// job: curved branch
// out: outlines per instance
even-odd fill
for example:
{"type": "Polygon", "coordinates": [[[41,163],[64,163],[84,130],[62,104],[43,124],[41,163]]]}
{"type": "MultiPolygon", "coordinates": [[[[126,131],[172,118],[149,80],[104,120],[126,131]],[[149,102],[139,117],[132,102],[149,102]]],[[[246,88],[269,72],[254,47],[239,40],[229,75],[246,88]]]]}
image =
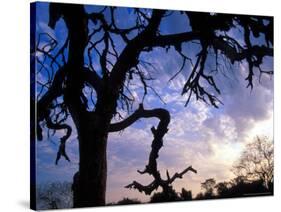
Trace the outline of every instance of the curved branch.
{"type": "Polygon", "coordinates": [[[63,130],[63,129],[67,131],[66,133],[67,134],[63,136],[60,141],[60,145],[58,150],[56,159],[55,164],[57,165],[60,159],[62,155],[66,160],[70,162],[70,160],[66,152],[65,148],[65,144],[67,140],[71,135],[72,129],[68,124],[63,124],[53,123],[50,117],[48,117],[46,121],[47,126],[49,129],[58,130],[63,130]]]}
{"type": "MultiPolygon", "coordinates": [[[[45,119],[47,120],[49,115],[49,111],[48,111],[51,106],[53,101],[57,98],[63,94],[63,84],[65,79],[66,73],[66,69],[67,65],[65,65],[57,71],[54,77],[52,84],[48,90],[37,103],[37,115],[38,113],[37,122],[38,120],[37,129],[37,136],[38,140],[42,140],[43,138],[42,134],[42,130],[39,124],[39,123],[45,119]]],[[[88,83],[95,89],[97,93],[99,93],[101,89],[101,80],[99,76],[94,72],[84,67],[84,71],[81,71],[81,76],[84,81],[88,83]]],[[[52,125],[50,124],[50,126],[54,126],[52,125]]]]}
{"type": "Polygon", "coordinates": [[[133,181],[132,183],[126,186],[125,187],[125,188],[134,189],[138,190],[141,194],[143,191],[146,195],[150,195],[153,191],[157,189],[159,185],[154,182],[156,181],[153,181],[153,182],[149,184],[144,186],[144,185],[141,184],[136,181],[133,181]]]}
{"type": "Polygon", "coordinates": [[[101,86],[102,81],[101,79],[95,71],[91,71],[90,69],[84,67],[84,71],[81,72],[81,76],[83,80],[84,81],[88,83],[94,88],[97,93],[99,93],[101,90],[102,84],[101,86]]]}
{"type": "MultiPolygon", "coordinates": [[[[196,174],[197,174],[197,170],[196,170],[191,166],[187,167],[186,169],[179,173],[175,173],[172,178],[169,179],[169,177],[168,177],[168,181],[170,184],[175,180],[178,178],[182,178],[184,174],[188,172],[189,171],[191,171],[195,173],[196,174]]],[[[167,172],[168,174],[168,171],[167,172]]]]}
{"type": "Polygon", "coordinates": [[[47,119],[48,115],[49,115],[48,110],[51,105],[53,100],[62,95],[63,89],[62,90],[63,82],[65,77],[66,71],[66,66],[64,66],[58,70],[55,75],[52,84],[48,90],[37,103],[37,136],[38,140],[42,140],[43,139],[42,134],[42,130],[40,127],[39,123],[45,119],[47,119]]]}
{"type": "Polygon", "coordinates": [[[160,186],[162,186],[163,190],[167,191],[172,187],[168,186],[170,185],[178,178],[182,178],[184,174],[185,174],[189,171],[191,171],[195,173],[196,175],[197,171],[196,170],[191,167],[193,166],[190,166],[186,168],[186,169],[179,173],[175,173],[172,178],[169,177],[169,173],[167,170],[167,180],[162,180],[160,184],[155,180],[149,184],[147,185],[143,185],[139,183],[136,181],[134,181],[130,184],[126,186],[125,187],[125,188],[134,189],[138,190],[139,192],[143,192],[147,195],[149,195],[160,186]]]}
{"type": "Polygon", "coordinates": [[[148,163],[143,171],[138,171],[141,175],[146,173],[154,177],[154,181],[149,184],[145,186],[135,181],[134,182],[124,187],[126,188],[132,188],[136,189],[140,192],[144,192],[146,195],[150,195],[152,191],[156,190],[160,185],[165,192],[170,189],[172,184],[174,180],[178,178],[182,178],[183,175],[189,171],[193,171],[194,173],[198,172],[190,166],[183,171],[179,173],[175,173],[172,178],[170,178],[167,171],[168,180],[163,180],[157,167],[157,159],[159,155],[159,151],[163,145],[163,139],[164,135],[168,132],[168,126],[170,122],[170,115],[168,111],[164,109],[158,108],[159,109],[145,110],[142,104],[140,104],[138,109],[130,116],[124,120],[120,122],[112,124],[108,127],[110,132],[114,132],[122,130],[130,126],[136,121],[141,118],[148,118],[155,117],[160,120],[156,129],[154,126],[150,129],[154,137],[153,142],[152,140],[151,150],[148,163]]]}
{"type": "MultiPolygon", "coordinates": [[[[117,92],[121,89],[120,88],[125,80],[126,74],[130,69],[138,64],[138,58],[141,52],[146,46],[146,42],[150,40],[156,36],[161,20],[166,11],[162,10],[154,10],[152,16],[148,25],[144,30],[133,39],[129,41],[127,45],[120,55],[111,72],[109,81],[110,85],[115,92],[117,92]]],[[[116,93],[116,98],[118,97],[118,93],[116,93]]]]}
{"type": "Polygon", "coordinates": [[[127,118],[120,122],[110,124],[109,128],[109,132],[115,132],[123,130],[128,127],[141,118],[149,118],[154,117],[158,118],[162,121],[165,122],[165,126],[166,124],[167,126],[170,121],[170,116],[168,111],[164,109],[160,108],[157,109],[147,110],[144,109],[142,104],[140,104],[138,109],[131,115],[127,118]]]}

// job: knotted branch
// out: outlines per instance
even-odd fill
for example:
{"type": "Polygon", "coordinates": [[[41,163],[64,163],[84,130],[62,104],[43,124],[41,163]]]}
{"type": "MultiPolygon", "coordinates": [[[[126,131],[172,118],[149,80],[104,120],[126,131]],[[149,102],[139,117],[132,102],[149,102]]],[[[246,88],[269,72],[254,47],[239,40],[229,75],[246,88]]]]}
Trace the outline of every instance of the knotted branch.
{"type": "Polygon", "coordinates": [[[154,126],[151,129],[154,138],[153,139],[151,147],[151,150],[148,163],[143,171],[138,170],[138,173],[143,174],[147,174],[152,175],[154,179],[151,183],[147,185],[143,185],[135,181],[124,187],[132,189],[130,188],[136,189],[140,192],[144,192],[147,195],[149,195],[160,186],[163,188],[163,191],[167,191],[171,186],[172,183],[178,178],[182,178],[184,174],[185,174],[189,171],[196,173],[198,172],[190,166],[181,172],[180,173],[176,173],[170,178],[167,170],[167,180],[163,180],[159,171],[157,167],[157,159],[159,155],[160,150],[163,145],[163,138],[168,131],[168,126],[170,122],[170,115],[168,111],[161,108],[149,110],[145,110],[142,104],[140,104],[139,107],[132,115],[120,122],[116,123],[110,125],[109,130],[110,132],[114,132],[122,130],[128,127],[141,118],[150,118],[155,117],[160,120],[156,129],[154,126]]]}
{"type": "Polygon", "coordinates": [[[55,164],[57,165],[60,159],[62,155],[66,160],[70,162],[70,160],[67,154],[65,149],[65,145],[67,140],[71,135],[72,129],[68,124],[64,124],[54,123],[49,116],[46,121],[46,124],[49,129],[58,130],[66,130],[66,135],[63,136],[60,140],[60,145],[58,150],[56,159],[55,164]]]}

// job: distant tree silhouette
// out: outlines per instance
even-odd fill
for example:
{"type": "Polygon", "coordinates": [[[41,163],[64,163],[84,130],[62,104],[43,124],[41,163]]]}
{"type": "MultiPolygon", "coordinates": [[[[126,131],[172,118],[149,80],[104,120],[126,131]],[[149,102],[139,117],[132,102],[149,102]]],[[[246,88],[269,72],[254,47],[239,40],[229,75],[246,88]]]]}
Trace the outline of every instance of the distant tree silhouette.
{"type": "Polygon", "coordinates": [[[48,183],[39,185],[37,191],[36,195],[37,203],[37,209],[43,210],[44,209],[57,209],[68,208],[72,207],[73,202],[72,199],[71,183],[67,182],[51,182],[53,183],[48,183]]]}
{"type": "Polygon", "coordinates": [[[161,202],[165,202],[180,201],[180,198],[177,193],[174,189],[170,188],[170,190],[166,191],[159,192],[155,193],[151,196],[150,202],[152,203],[161,202]]]}
{"type": "Polygon", "coordinates": [[[217,197],[220,198],[239,197],[251,196],[262,195],[269,195],[270,191],[266,188],[261,180],[257,180],[249,182],[250,181],[244,181],[242,178],[238,177],[233,179],[229,182],[218,183],[216,186],[217,192],[217,197]]]}
{"type": "Polygon", "coordinates": [[[139,204],[142,202],[136,199],[123,198],[123,199],[117,202],[116,205],[120,205],[135,204],[139,204]]]}
{"type": "Polygon", "coordinates": [[[189,191],[183,188],[182,189],[180,195],[181,199],[185,201],[190,200],[192,200],[192,193],[189,189],[189,191]]]}
{"type": "Polygon", "coordinates": [[[150,203],[163,202],[180,201],[192,200],[192,192],[187,190],[183,188],[182,189],[180,193],[177,193],[171,186],[169,191],[164,191],[155,193],[151,196],[150,203]]]}
{"type": "Polygon", "coordinates": [[[168,51],[174,50],[181,57],[183,62],[180,70],[175,70],[171,80],[184,70],[189,62],[192,68],[186,77],[186,81],[180,94],[187,96],[186,106],[192,97],[211,105],[217,108],[221,102],[218,97],[221,92],[219,87],[216,83],[216,76],[225,72],[220,70],[220,64],[224,62],[229,65],[243,62],[248,66],[246,70],[248,87],[253,88],[254,71],[272,76],[274,70],[264,70],[261,66],[265,57],[273,57],[273,21],[272,17],[183,12],[161,10],[135,9],[125,19],[136,20],[134,25],[124,28],[120,27],[116,19],[116,14],[121,9],[114,7],[104,7],[101,11],[91,12],[86,12],[84,5],[49,3],[49,28],[55,29],[58,21],[63,20],[67,29],[67,37],[62,46],[58,47],[56,40],[46,32],[41,34],[49,36],[51,42],[43,44],[38,43],[31,45],[32,57],[36,57],[37,64],[43,66],[37,71],[48,70],[48,82],[37,82],[39,92],[37,98],[37,139],[42,140],[44,135],[43,130],[49,129],[53,131],[64,130],[65,134],[60,140],[56,163],[62,158],[70,160],[65,150],[67,142],[72,132],[72,128],[67,121],[70,116],[78,133],[79,147],[79,170],[75,175],[73,190],[74,200],[74,207],[85,207],[105,204],[107,169],[107,142],[109,133],[124,130],[138,120],[142,118],[159,118],[158,126],[153,126],[151,130],[153,137],[148,163],[140,174],[150,174],[154,179],[149,185],[143,185],[135,181],[127,186],[149,195],[159,187],[169,194],[171,185],[178,178],[182,178],[188,171],[197,172],[190,166],[183,171],[170,176],[168,172],[164,179],[157,167],[157,159],[170,123],[170,112],[163,108],[145,109],[143,104],[148,91],[158,95],[148,82],[152,80],[150,76],[151,69],[159,69],[149,62],[140,60],[141,53],[150,52],[158,48],[164,48],[168,51]],[[170,18],[173,13],[179,13],[184,20],[188,20],[185,31],[180,33],[174,32],[167,34],[161,32],[160,25],[166,20],[170,18]],[[138,78],[143,87],[143,96],[138,109],[132,112],[132,105],[136,100],[131,93],[130,84],[133,78],[138,78]],[[191,59],[188,52],[182,48],[185,43],[196,43],[196,58],[191,59]],[[241,30],[241,36],[235,38],[231,32],[234,28],[241,30]],[[206,64],[206,60],[213,60],[216,64],[213,71],[206,64]],[[124,48],[118,49],[116,45],[116,38],[124,44],[124,48]],[[125,119],[120,115],[122,110],[130,113],[125,119]],[[45,58],[42,62],[35,52],[42,54],[45,58]],[[97,58],[98,68],[93,65],[93,58],[97,58]],[[85,87],[91,91],[88,96],[84,91],[85,87]],[[254,43],[252,39],[260,39],[260,43],[254,43]],[[119,122],[113,122],[114,118],[119,118],[119,122]]]}
{"type": "MultiPolygon", "coordinates": [[[[273,155],[273,141],[266,137],[265,136],[261,137],[257,136],[254,140],[246,145],[244,150],[238,160],[234,164],[232,170],[235,173],[236,177],[229,181],[221,182],[217,183],[214,187],[216,190],[216,197],[218,198],[239,197],[243,196],[264,195],[268,195],[273,194],[273,164],[274,160],[273,155]]],[[[199,193],[196,198],[199,199],[203,199],[207,198],[206,192],[204,193],[199,193]]],[[[207,187],[207,179],[204,184],[202,182],[203,187],[207,187]]]]}
{"type": "Polygon", "coordinates": [[[236,178],[229,180],[231,181],[220,182],[214,185],[212,183],[212,187],[213,188],[208,191],[206,189],[202,189],[205,191],[197,194],[195,198],[200,200],[205,199],[227,198],[238,197],[252,196],[265,195],[269,195],[273,194],[273,190],[267,189],[264,185],[263,181],[261,180],[247,181],[240,177],[236,177],[236,178]]]}
{"type": "Polygon", "coordinates": [[[232,184],[228,182],[220,182],[216,184],[215,187],[217,192],[217,196],[220,197],[224,197],[224,198],[228,197],[232,197],[233,195],[233,193],[231,191],[232,184]]]}
{"type": "Polygon", "coordinates": [[[213,178],[209,178],[211,179],[206,179],[205,182],[201,183],[201,188],[205,191],[204,198],[212,198],[214,195],[214,190],[216,183],[215,179],[213,178]]]}
{"type": "Polygon", "coordinates": [[[243,178],[237,177],[239,178],[235,178],[232,182],[231,192],[235,195],[233,196],[249,196],[261,194],[268,192],[268,190],[264,185],[262,180],[245,181],[243,178]]]}
{"type": "Polygon", "coordinates": [[[274,158],[273,157],[273,141],[271,141],[266,137],[256,137],[254,141],[246,145],[245,149],[240,157],[233,167],[233,171],[237,177],[241,178],[246,182],[261,181],[268,190],[272,189],[273,179],[273,169],[274,171],[273,162],[274,158]]]}
{"type": "Polygon", "coordinates": [[[204,193],[200,192],[196,195],[195,199],[197,200],[201,200],[206,199],[204,193]]]}

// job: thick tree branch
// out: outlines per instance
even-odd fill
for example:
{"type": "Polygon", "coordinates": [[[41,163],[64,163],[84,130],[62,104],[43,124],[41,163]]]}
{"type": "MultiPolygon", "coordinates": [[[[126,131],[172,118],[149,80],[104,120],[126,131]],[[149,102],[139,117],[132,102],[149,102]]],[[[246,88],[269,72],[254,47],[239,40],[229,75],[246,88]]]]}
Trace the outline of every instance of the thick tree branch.
{"type": "Polygon", "coordinates": [[[180,33],[176,34],[166,35],[161,35],[157,36],[153,39],[148,41],[146,45],[149,47],[164,47],[172,45],[175,46],[180,45],[184,42],[186,42],[194,40],[199,40],[200,36],[200,33],[191,31],[191,32],[180,33]]]}
{"type": "Polygon", "coordinates": [[[142,104],[140,104],[139,108],[131,115],[127,118],[120,122],[111,124],[110,123],[109,132],[115,132],[123,130],[133,124],[133,123],[141,118],[150,118],[155,117],[160,119],[161,120],[166,123],[169,123],[170,119],[170,116],[168,111],[164,109],[160,108],[157,109],[147,110],[144,109],[142,104]]]}
{"type": "Polygon", "coordinates": [[[81,74],[83,81],[87,82],[88,83],[94,88],[97,93],[101,92],[102,85],[102,81],[101,79],[95,71],[91,71],[90,69],[84,67],[84,71],[81,72],[81,74]]]}
{"type": "Polygon", "coordinates": [[[143,191],[146,195],[150,195],[153,191],[157,189],[160,186],[155,182],[157,181],[154,181],[151,183],[147,185],[143,185],[137,182],[138,181],[133,181],[132,183],[126,186],[125,187],[125,188],[134,189],[138,190],[141,194],[143,191]]]}
{"type": "Polygon", "coordinates": [[[148,118],[155,117],[160,120],[156,129],[154,126],[150,129],[154,137],[153,142],[152,140],[151,150],[148,163],[143,171],[138,171],[141,175],[146,173],[154,177],[154,181],[148,185],[144,186],[139,183],[135,181],[128,185],[124,187],[129,188],[133,188],[138,190],[141,192],[145,192],[145,194],[150,195],[153,190],[157,189],[160,185],[164,190],[170,189],[171,185],[175,179],[180,178],[189,171],[196,173],[198,172],[190,166],[180,173],[175,173],[172,178],[168,177],[167,181],[162,179],[157,167],[157,159],[159,155],[159,151],[163,145],[163,139],[164,135],[168,132],[168,127],[170,120],[170,115],[168,111],[164,109],[158,108],[160,109],[146,110],[144,109],[142,104],[140,104],[138,109],[130,116],[124,120],[118,123],[112,124],[110,125],[109,130],[111,132],[119,131],[124,129],[130,126],[136,121],[141,118],[148,118]]]}
{"type": "Polygon", "coordinates": [[[168,189],[172,188],[169,186],[178,178],[182,178],[184,174],[185,174],[189,171],[191,171],[195,173],[197,173],[197,171],[190,166],[186,168],[186,169],[179,173],[175,173],[172,178],[169,177],[169,173],[167,170],[167,180],[162,180],[160,184],[159,183],[159,182],[155,180],[149,184],[147,185],[143,185],[139,183],[136,181],[134,181],[130,184],[126,186],[125,187],[125,188],[134,189],[138,190],[139,192],[143,192],[147,195],[149,195],[160,186],[164,189],[168,189]]]}
{"type": "Polygon", "coordinates": [[[169,179],[168,177],[168,183],[170,184],[178,178],[182,178],[184,174],[185,174],[189,171],[191,171],[195,173],[196,174],[197,172],[198,171],[193,168],[191,167],[193,166],[190,166],[186,168],[186,169],[179,173],[175,173],[172,178],[169,179]]]}
{"type": "Polygon", "coordinates": [[[120,55],[118,60],[114,66],[111,73],[110,78],[110,85],[115,92],[120,90],[120,88],[125,80],[126,74],[130,69],[138,64],[138,59],[139,55],[145,46],[146,40],[150,40],[151,38],[155,37],[162,18],[165,12],[166,11],[160,10],[154,10],[152,16],[148,25],[140,34],[130,41],[120,55]]]}

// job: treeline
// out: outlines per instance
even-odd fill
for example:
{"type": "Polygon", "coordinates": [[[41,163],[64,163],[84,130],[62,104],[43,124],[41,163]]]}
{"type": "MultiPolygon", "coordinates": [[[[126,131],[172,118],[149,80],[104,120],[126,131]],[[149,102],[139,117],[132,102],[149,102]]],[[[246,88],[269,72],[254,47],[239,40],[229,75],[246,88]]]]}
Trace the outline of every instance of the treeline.
{"type": "MultiPolygon", "coordinates": [[[[183,201],[193,200],[214,199],[224,198],[243,197],[252,196],[273,195],[273,169],[274,171],[273,160],[273,141],[264,136],[262,137],[257,137],[251,142],[246,145],[238,160],[234,163],[231,171],[236,175],[233,179],[226,181],[217,183],[214,178],[210,178],[201,183],[201,189],[202,191],[193,197],[192,192],[193,191],[182,188],[181,192],[176,192],[171,186],[169,192],[159,192],[152,195],[149,202],[160,202],[183,201]]],[[[122,201],[122,203],[127,202],[133,203],[134,202],[138,203],[138,200],[131,200],[127,198],[122,201]]]]}
{"type": "MultiPolygon", "coordinates": [[[[266,137],[258,137],[254,140],[246,145],[238,160],[234,163],[231,171],[235,174],[235,178],[222,182],[216,182],[216,179],[210,177],[201,183],[201,192],[194,196],[192,195],[192,191],[182,188],[180,192],[176,192],[174,188],[170,186],[167,192],[158,192],[153,194],[147,203],[165,202],[182,201],[225,198],[240,197],[268,195],[273,195],[273,169],[274,171],[273,162],[273,141],[272,141],[266,137]]],[[[54,183],[50,183],[37,187],[37,197],[38,209],[47,209],[70,208],[72,207],[72,191],[70,182],[65,182],[63,183],[58,182],[54,183]]],[[[137,199],[124,198],[117,202],[109,203],[106,205],[123,205],[144,203],[137,199]]]]}
{"type": "Polygon", "coordinates": [[[216,183],[215,179],[212,178],[207,180],[201,184],[202,188],[205,191],[198,193],[194,199],[212,199],[223,198],[244,197],[251,196],[272,195],[273,193],[273,182],[269,183],[269,187],[265,186],[264,182],[262,180],[246,181],[242,178],[241,177],[237,177],[229,181],[216,183]]]}

